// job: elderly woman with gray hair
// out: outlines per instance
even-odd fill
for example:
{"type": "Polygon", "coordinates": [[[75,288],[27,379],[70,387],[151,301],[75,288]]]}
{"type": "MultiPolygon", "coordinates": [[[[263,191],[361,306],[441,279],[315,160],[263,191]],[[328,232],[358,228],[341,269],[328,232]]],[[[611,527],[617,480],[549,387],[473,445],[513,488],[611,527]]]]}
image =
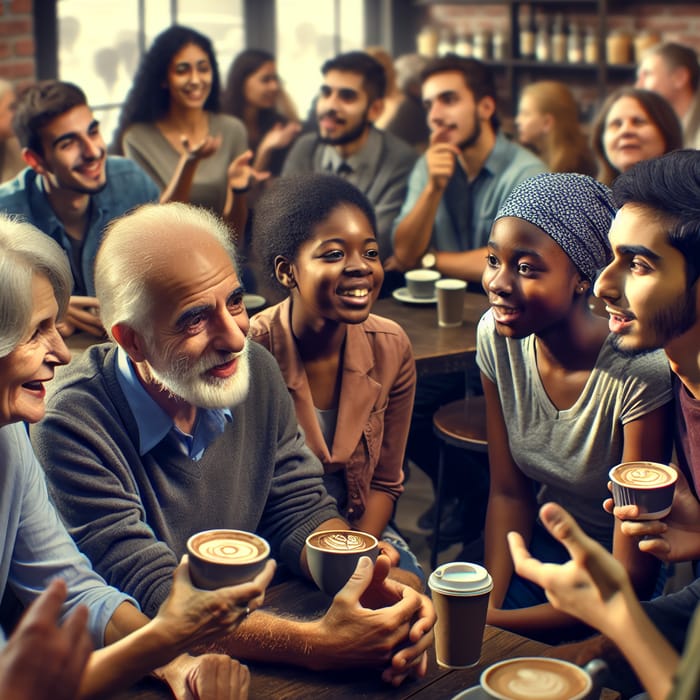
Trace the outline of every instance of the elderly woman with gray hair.
{"type": "Polygon", "coordinates": [[[659,568],[601,507],[607,495],[608,470],[621,461],[645,460],[665,461],[671,455],[666,416],[671,396],[669,367],[662,352],[632,357],[618,353],[606,319],[591,311],[590,298],[594,277],[611,257],[607,235],[616,210],[609,189],[588,176],[569,173],[544,173],[524,181],[514,189],[496,216],[490,235],[486,268],[481,281],[491,304],[477,328],[477,359],[486,401],[490,485],[485,534],[485,563],[494,580],[487,622],[534,637],[560,640],[574,631],[574,619],[551,608],[541,588],[515,575],[505,535],[512,530],[520,533],[536,558],[556,563],[568,560],[568,553],[545,529],[537,519],[538,506],[547,501],[557,501],[573,513],[587,534],[607,548],[626,568],[640,596],[652,594],[659,568]]]}
{"type": "Polygon", "coordinates": [[[51,380],[56,367],[66,363],[70,355],[55,325],[67,307],[72,284],[69,263],[59,245],[31,225],[0,215],[0,530],[4,538],[0,547],[0,594],[9,588],[28,610],[7,642],[0,630],[0,698],[28,700],[99,697],[130,684],[157,668],[156,675],[169,683],[177,697],[247,698],[249,678],[247,669],[225,655],[188,656],[185,651],[233,630],[249,610],[260,606],[275,567],[272,563],[252,582],[214,591],[201,591],[191,586],[185,561],[175,570],[173,591],[152,621],[142,614],[131,599],[105,583],[76,548],[48,498],[43,472],[32,450],[23,422],[36,422],[44,416],[45,383],[51,380]],[[219,690],[210,688],[219,681],[219,690]]]}

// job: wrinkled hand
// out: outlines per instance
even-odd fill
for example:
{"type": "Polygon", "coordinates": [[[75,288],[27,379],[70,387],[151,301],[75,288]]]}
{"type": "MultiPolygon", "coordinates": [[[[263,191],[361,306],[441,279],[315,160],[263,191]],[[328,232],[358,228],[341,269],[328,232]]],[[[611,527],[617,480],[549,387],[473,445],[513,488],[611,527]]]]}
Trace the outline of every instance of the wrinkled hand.
{"type": "Polygon", "coordinates": [[[168,684],[176,700],[244,700],[248,697],[250,678],[248,668],[244,665],[224,654],[204,654],[196,657],[188,654],[182,654],[166,665],[156,670],[153,674],[168,684]]]}
{"type": "Polygon", "coordinates": [[[6,700],[72,700],[76,697],[83,672],[92,650],[92,644],[87,629],[87,608],[79,605],[63,623],[59,623],[61,606],[66,597],[66,584],[60,580],[54,580],[27,610],[0,655],[0,697],[6,700]]]}
{"type": "Polygon", "coordinates": [[[187,566],[187,554],[174,572],[174,582],[170,594],[159,609],[155,621],[169,628],[172,639],[180,639],[187,642],[190,647],[230,633],[240,624],[247,614],[247,608],[252,611],[260,607],[264,600],[264,593],[272,578],[275,570],[275,564],[273,560],[268,561],[263,571],[250,582],[208,591],[197,589],[191,583],[187,566]]]}
{"type": "Polygon", "coordinates": [[[68,307],[64,316],[57,326],[58,331],[63,337],[67,337],[73,334],[77,329],[88,333],[98,338],[106,338],[105,331],[99,316],[100,306],[96,297],[84,296],[71,296],[68,307]]]}
{"type": "Polygon", "coordinates": [[[687,561],[700,558],[700,503],[691,490],[683,473],[679,471],[671,511],[668,516],[660,520],[639,521],[634,519],[640,514],[637,506],[614,506],[612,499],[607,499],[604,504],[605,509],[623,521],[621,527],[623,533],[628,536],[641,538],[638,544],[640,550],[653,555],[665,562],[687,561]]]}
{"type": "Polygon", "coordinates": [[[564,564],[543,563],[530,555],[520,534],[515,532],[508,533],[508,542],[516,571],[519,575],[532,581],[544,589],[547,597],[554,607],[578,618],[604,632],[610,620],[620,608],[627,606],[627,600],[636,600],[627,574],[623,566],[606,550],[583,532],[570,514],[554,503],[547,503],[540,510],[540,518],[551,535],[566,547],[572,559],[564,564]]]}
{"type": "Polygon", "coordinates": [[[302,126],[298,122],[290,121],[285,124],[278,122],[268,131],[258,146],[258,151],[269,151],[282,149],[287,147],[301,131],[302,126]]]}
{"type": "Polygon", "coordinates": [[[261,172],[254,169],[251,164],[253,157],[253,152],[249,149],[232,161],[227,170],[228,185],[230,189],[245,189],[253,185],[263,181],[270,177],[270,172],[261,172]]]}
{"type": "Polygon", "coordinates": [[[432,604],[427,597],[387,577],[391,567],[387,557],[380,555],[374,567],[368,557],[362,557],[353,575],[343,589],[337,593],[331,606],[319,623],[323,634],[334,643],[326,649],[327,659],[319,659],[319,667],[361,667],[372,666],[385,667],[381,678],[397,686],[409,675],[423,676],[427,668],[426,652],[432,643],[432,630],[436,617],[432,604]]]}
{"type": "Polygon", "coordinates": [[[181,141],[184,151],[187,156],[188,160],[200,160],[211,156],[217,151],[222,142],[221,135],[214,136],[208,135],[201,141],[197,144],[190,146],[189,140],[186,135],[181,135],[181,141]]]}

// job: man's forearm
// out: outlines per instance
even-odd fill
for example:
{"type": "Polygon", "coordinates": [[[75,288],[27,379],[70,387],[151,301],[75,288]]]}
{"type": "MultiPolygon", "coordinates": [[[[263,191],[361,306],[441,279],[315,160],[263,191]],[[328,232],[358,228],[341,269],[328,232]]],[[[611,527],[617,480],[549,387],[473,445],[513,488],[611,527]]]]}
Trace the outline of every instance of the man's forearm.
{"type": "Polygon", "coordinates": [[[444,191],[432,188],[428,184],[417,200],[413,208],[398,225],[394,234],[393,244],[395,257],[403,269],[411,269],[417,267],[423,254],[429,246],[436,214],[444,191]]]}

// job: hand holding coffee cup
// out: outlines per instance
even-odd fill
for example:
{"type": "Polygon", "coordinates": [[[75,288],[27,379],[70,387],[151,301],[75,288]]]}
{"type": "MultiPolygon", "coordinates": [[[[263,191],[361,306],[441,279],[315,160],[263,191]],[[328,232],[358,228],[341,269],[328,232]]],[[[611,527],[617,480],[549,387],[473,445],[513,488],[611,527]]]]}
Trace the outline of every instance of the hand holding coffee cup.
{"type": "Polygon", "coordinates": [[[256,534],[240,530],[222,529],[215,529],[200,532],[193,535],[187,540],[187,548],[189,556],[189,567],[191,580],[196,587],[210,590],[251,580],[263,569],[270,553],[270,547],[266,540],[256,534]]]}
{"type": "Polygon", "coordinates": [[[637,506],[638,510],[637,520],[653,520],[660,519],[668,515],[671,510],[675,486],[678,476],[676,470],[667,465],[653,462],[641,461],[621,463],[612,468],[609,473],[615,506],[637,506]]]}
{"type": "Polygon", "coordinates": [[[312,578],[321,591],[333,597],[347,582],[353,574],[361,556],[368,556],[372,561],[376,560],[379,551],[378,540],[371,534],[358,531],[344,530],[329,530],[311,533],[306,540],[306,555],[309,568],[312,578]]]}

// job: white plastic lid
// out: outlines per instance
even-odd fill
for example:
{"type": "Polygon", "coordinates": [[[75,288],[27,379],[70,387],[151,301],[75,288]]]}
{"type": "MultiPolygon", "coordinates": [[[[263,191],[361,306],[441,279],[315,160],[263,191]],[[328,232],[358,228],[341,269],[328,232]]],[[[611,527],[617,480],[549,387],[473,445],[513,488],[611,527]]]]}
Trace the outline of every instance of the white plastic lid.
{"type": "Polygon", "coordinates": [[[493,581],[487,570],[482,566],[474,563],[460,562],[452,562],[441,565],[431,575],[428,582],[431,590],[447,594],[469,596],[482,594],[490,591],[493,587],[493,581]]]}

